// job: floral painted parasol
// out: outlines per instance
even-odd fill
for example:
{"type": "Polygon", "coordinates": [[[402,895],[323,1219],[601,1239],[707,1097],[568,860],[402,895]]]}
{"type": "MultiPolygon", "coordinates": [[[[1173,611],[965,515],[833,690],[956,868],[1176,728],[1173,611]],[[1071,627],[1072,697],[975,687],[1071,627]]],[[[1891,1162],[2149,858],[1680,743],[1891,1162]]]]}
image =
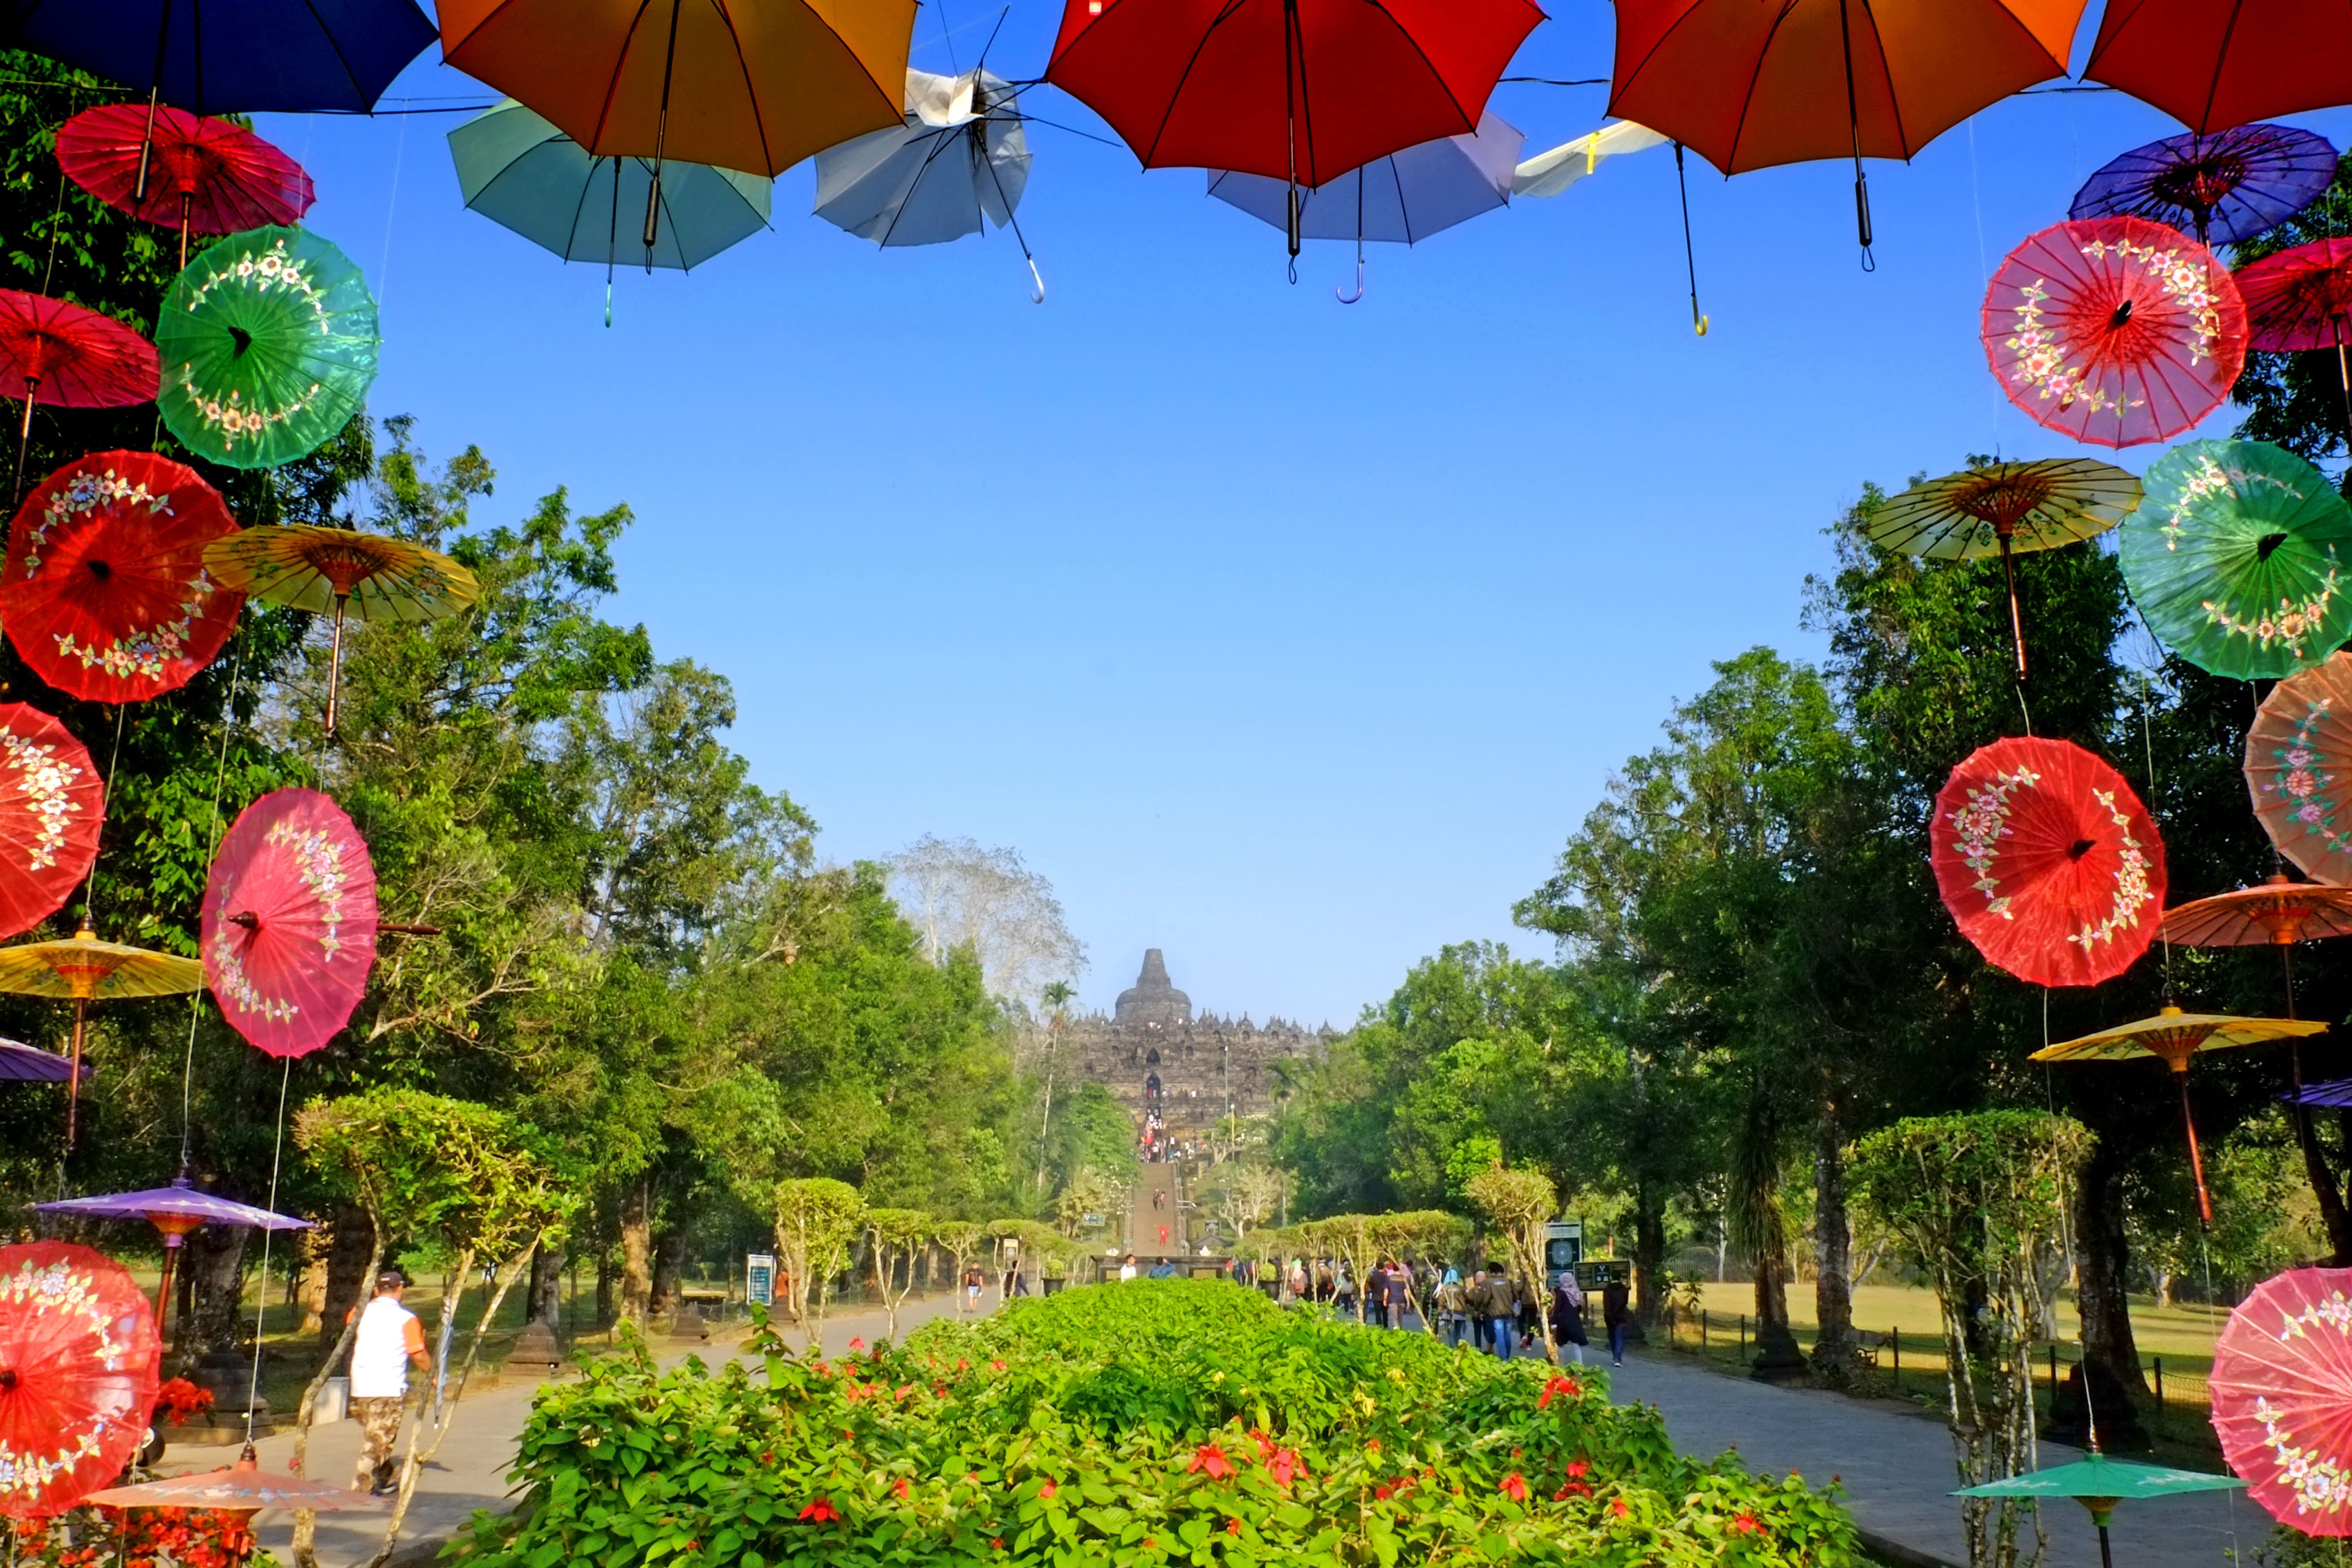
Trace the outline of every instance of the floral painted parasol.
{"type": "Polygon", "coordinates": [[[158,1385],[159,1340],[144,1298],[128,1273],[100,1252],[69,1243],[47,1241],[0,1247],[0,1516],[44,1518],[69,1508],[118,1474],[144,1441],[158,1385]]]}
{"type": "Polygon", "coordinates": [[[295,1058],[320,1047],[345,1025],[363,993],[375,952],[378,925],[376,879],[365,843],[350,819],[331,798],[315,791],[291,787],[264,795],[241,813],[226,836],[211,868],[202,910],[201,936],[206,980],[227,1021],[251,1043],[272,1056],[295,1058]]]}
{"type": "Polygon", "coordinates": [[[2297,1268],[2264,1279],[2232,1311],[2217,1344],[2210,1382],[2212,1422],[2230,1468],[2248,1481],[2252,1497],[2273,1518],[2307,1536],[2352,1536],[2352,1269],[2297,1268]]]}

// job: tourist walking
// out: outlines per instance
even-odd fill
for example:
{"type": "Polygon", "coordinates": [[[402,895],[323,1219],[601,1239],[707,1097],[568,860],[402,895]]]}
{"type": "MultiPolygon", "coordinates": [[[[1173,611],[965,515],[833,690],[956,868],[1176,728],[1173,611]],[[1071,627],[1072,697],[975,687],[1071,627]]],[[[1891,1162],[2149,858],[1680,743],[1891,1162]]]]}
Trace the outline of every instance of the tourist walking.
{"type": "Polygon", "coordinates": [[[351,1412],[362,1427],[362,1442],[352,1486],[383,1497],[397,1490],[399,1466],[394,1457],[407,1400],[410,1368],[423,1374],[430,1370],[421,1322],[403,1303],[406,1280],[396,1269],[379,1274],[373,1298],[360,1313],[349,1368],[351,1412]]]}
{"type": "Polygon", "coordinates": [[[1379,1269],[1383,1282],[1384,1325],[1392,1330],[1402,1329],[1404,1310],[1409,1292],[1408,1277],[1393,1258],[1383,1260],[1379,1269]]]}
{"type": "Polygon", "coordinates": [[[1487,1317],[1487,1278],[1486,1270],[1475,1268],[1465,1288],[1465,1297],[1466,1321],[1470,1342],[1477,1348],[1483,1350],[1489,1346],[1489,1333],[1487,1317]]]}
{"type": "Polygon", "coordinates": [[[1613,1275],[1603,1288],[1602,1312],[1613,1365],[1622,1367],[1628,1326],[1631,1321],[1629,1292],[1623,1279],[1613,1275]]]}
{"type": "Polygon", "coordinates": [[[1585,1298],[1572,1268],[1562,1271],[1554,1289],[1550,1311],[1553,1336],[1559,1346],[1579,1366],[1583,1365],[1584,1351],[1589,1342],[1584,1318],[1585,1298]]]}
{"type": "Polygon", "coordinates": [[[1463,1341],[1466,1326],[1464,1288],[1457,1270],[1448,1268],[1430,1296],[1435,1309],[1440,1335],[1447,1345],[1458,1347],[1463,1341]]]}
{"type": "Polygon", "coordinates": [[[968,1268],[963,1279],[968,1307],[976,1314],[981,1310],[985,1280],[983,1272],[976,1262],[968,1268]]]}
{"type": "Polygon", "coordinates": [[[1339,1266],[1334,1287],[1334,1300],[1338,1310],[1344,1315],[1357,1315],[1358,1286],[1346,1262],[1342,1261],[1339,1266]]]}
{"type": "Polygon", "coordinates": [[[1511,1360],[1513,1341],[1518,1331],[1517,1321],[1519,1306],[1517,1289],[1507,1272],[1497,1271],[1489,1276],[1486,1288],[1486,1304],[1494,1353],[1502,1361],[1511,1360]]]}

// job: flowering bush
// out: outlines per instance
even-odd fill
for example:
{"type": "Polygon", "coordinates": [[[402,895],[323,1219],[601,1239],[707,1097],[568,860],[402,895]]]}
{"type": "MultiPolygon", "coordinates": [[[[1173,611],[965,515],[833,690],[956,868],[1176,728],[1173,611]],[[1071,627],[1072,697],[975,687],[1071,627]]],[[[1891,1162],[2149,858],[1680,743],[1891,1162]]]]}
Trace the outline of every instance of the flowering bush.
{"type": "Polygon", "coordinates": [[[151,1415],[151,1422],[166,1420],[176,1424],[211,1408],[215,1401],[213,1393],[184,1378],[175,1377],[163,1383],[159,1388],[151,1415]]]}
{"type": "Polygon", "coordinates": [[[236,1511],[170,1508],[119,1510],[76,1510],[54,1519],[9,1521],[14,1535],[13,1561],[24,1568],[275,1568],[271,1554],[257,1551],[247,1515],[236,1511]]]}
{"type": "Polygon", "coordinates": [[[1292,1310],[1222,1282],[1165,1281],[1100,1287],[1022,1301],[986,1321],[927,1325],[906,1342],[826,1363],[795,1356],[763,1329],[752,1342],[764,1364],[656,1371],[640,1346],[543,1394],[521,1439],[516,1475],[530,1495],[519,1518],[479,1517],[461,1550],[469,1568],[795,1568],[955,1564],[1557,1563],[1860,1567],[1852,1521],[1831,1495],[1675,1454],[1654,1409],[1612,1405],[1598,1381],[1292,1310]]]}

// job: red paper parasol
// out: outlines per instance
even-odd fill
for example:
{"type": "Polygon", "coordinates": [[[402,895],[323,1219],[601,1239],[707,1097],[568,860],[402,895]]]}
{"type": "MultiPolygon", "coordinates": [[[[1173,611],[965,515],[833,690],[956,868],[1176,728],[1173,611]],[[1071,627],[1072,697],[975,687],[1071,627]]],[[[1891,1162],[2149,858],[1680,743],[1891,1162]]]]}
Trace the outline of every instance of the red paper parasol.
{"type": "Polygon", "coordinates": [[[2122,973],[2144,952],[2159,930],[2166,881],[2164,846],[2143,805],[2123,777],[2101,760],[2068,742],[2028,737],[2005,740],[1981,748],[1956,768],[1936,800],[1930,858],[1943,900],[1969,940],[1990,962],[2023,979],[2045,985],[2092,985],[2122,973]]]}
{"type": "Polygon", "coordinates": [[[211,868],[202,912],[201,938],[207,982],[228,1022],[251,1043],[275,1058],[300,1057],[322,1046],[345,1025],[362,994],[375,951],[378,923],[376,880],[365,843],[350,819],[331,798],[315,791],[291,787],[262,796],[242,813],[226,836],[211,868]]]}
{"type": "Polygon", "coordinates": [[[142,1445],[158,1388],[159,1341],[145,1299],[126,1271],[91,1248],[54,1241],[0,1247],[0,1516],[43,1517],[60,1511],[112,1479],[142,1445]]]}
{"type": "Polygon", "coordinates": [[[142,219],[177,229],[181,236],[181,264],[185,266],[188,234],[224,234],[268,226],[295,224],[316,199],[311,180],[295,161],[252,132],[225,120],[203,118],[163,105],[151,111],[142,104],[115,104],[87,110],[68,120],[57,132],[57,153],[62,171],[90,195],[142,219]],[[140,186],[142,153],[148,158],[143,195],[140,186]]]}
{"type": "Polygon", "coordinates": [[[2234,1310],[2218,1342],[2210,1376],[2211,1418],[2229,1468],[2249,1483],[2250,1493],[2274,1519],[2305,1534],[2323,1537],[2352,1535],[2352,1269],[2297,1268],[2265,1279],[2234,1310]]]}
{"type": "Polygon", "coordinates": [[[2337,5],[2290,0],[2261,5],[2250,0],[2110,0],[2083,76],[2143,99],[2201,134],[2297,111],[2344,105],[2352,71],[2352,11],[2337,5]]]}
{"type": "MultiPolygon", "coordinates": [[[[1068,0],[1045,78],[1087,104],[1113,126],[1146,167],[1198,166],[1257,174],[1308,189],[1411,145],[1476,131],[1488,96],[1522,40],[1544,16],[1529,0],[1068,0]]],[[[1288,226],[1292,255],[1299,250],[1296,202],[1288,226]]]]}
{"type": "Polygon", "coordinates": [[[125,407],[154,399],[160,384],[160,366],[156,349],[131,329],[96,312],[47,297],[0,289],[0,395],[23,397],[25,403],[11,499],[20,496],[33,405],[37,401],[65,407],[125,407]]]}
{"type": "Polygon", "coordinates": [[[2176,230],[2141,218],[2108,217],[2063,222],[2032,236],[2010,253],[1993,277],[1981,313],[1981,335],[1991,368],[2014,403],[2042,425],[2084,441],[2116,447],[2168,438],[2189,430],[2224,401],[2242,365],[2247,345],[2246,313],[2231,276],[2206,249],[2176,230]]]}
{"type": "Polygon", "coordinates": [[[87,456],[50,475],[16,512],[0,579],[0,625],[28,666],[50,686],[84,700],[109,702],[142,700],[181,687],[212,660],[233,630],[244,596],[220,586],[203,563],[205,546],[236,529],[219,495],[184,466],[148,454],[118,451],[87,456]]]}
{"type": "Polygon", "coordinates": [[[2347,368],[2346,341],[2348,316],[2352,316],[2352,239],[2330,237],[2275,253],[2241,268],[2234,276],[2248,316],[2251,348],[2274,352],[2305,352],[2333,349],[2338,361],[2339,379],[2348,420],[2352,420],[2352,371],[2347,368]]]}
{"type": "Polygon", "coordinates": [[[85,748],[55,718],[24,704],[0,704],[0,938],[25,932],[58,909],[89,872],[96,857],[103,815],[103,785],[85,748]]]}

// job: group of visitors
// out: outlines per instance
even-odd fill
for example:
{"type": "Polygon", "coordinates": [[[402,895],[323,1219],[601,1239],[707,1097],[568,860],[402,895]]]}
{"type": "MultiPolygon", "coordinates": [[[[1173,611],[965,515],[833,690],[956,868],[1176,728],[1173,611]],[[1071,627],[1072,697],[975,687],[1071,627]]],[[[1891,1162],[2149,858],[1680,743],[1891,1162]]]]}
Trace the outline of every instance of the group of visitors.
{"type": "MultiPolygon", "coordinates": [[[[1544,1326],[1538,1311],[1549,1313],[1553,1338],[1566,1356],[1580,1365],[1591,1338],[1587,1325],[1590,1298],[1571,1272],[1560,1275],[1547,1304],[1531,1300],[1508,1270],[1475,1268],[1466,1280],[1457,1268],[1427,1262],[1413,1265],[1383,1257],[1360,1283],[1347,1260],[1295,1258],[1285,1265],[1276,1259],[1234,1260],[1229,1277],[1282,1303],[1315,1302],[1377,1326],[1402,1328],[1408,1313],[1426,1321],[1449,1344],[1470,1343],[1503,1358],[1535,1352],[1544,1326]]],[[[1601,1288],[1600,1312],[1612,1363],[1621,1366],[1631,1309],[1626,1285],[1613,1278],[1601,1288]]]]}

